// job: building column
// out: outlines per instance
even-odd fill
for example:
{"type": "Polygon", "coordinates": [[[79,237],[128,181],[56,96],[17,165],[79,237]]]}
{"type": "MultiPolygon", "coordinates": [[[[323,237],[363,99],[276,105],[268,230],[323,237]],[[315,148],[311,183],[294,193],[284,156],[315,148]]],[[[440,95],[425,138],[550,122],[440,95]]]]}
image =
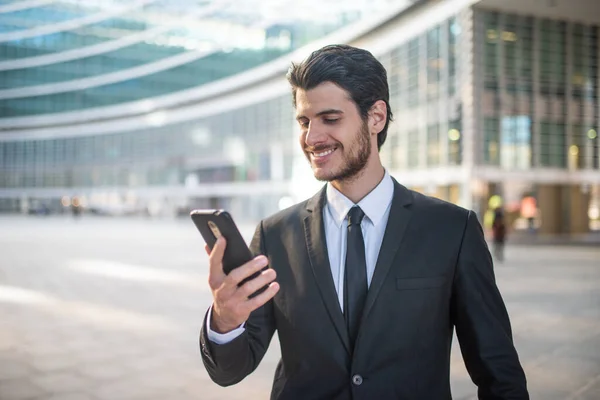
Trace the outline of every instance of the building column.
{"type": "Polygon", "coordinates": [[[582,234],[589,232],[589,221],[588,212],[591,195],[589,190],[586,191],[581,185],[544,184],[538,186],[537,194],[538,208],[541,214],[541,224],[539,233],[543,235],[569,234],[573,235],[582,234]]]}
{"type": "Polygon", "coordinates": [[[580,185],[571,185],[568,187],[570,200],[569,209],[569,228],[568,233],[573,234],[581,234],[589,232],[589,220],[588,213],[591,197],[590,189],[580,185]]]}
{"type": "Polygon", "coordinates": [[[539,230],[539,234],[544,235],[550,235],[562,233],[561,224],[562,206],[563,202],[559,185],[545,184],[540,184],[537,188],[537,206],[540,213],[541,224],[539,230]]]}

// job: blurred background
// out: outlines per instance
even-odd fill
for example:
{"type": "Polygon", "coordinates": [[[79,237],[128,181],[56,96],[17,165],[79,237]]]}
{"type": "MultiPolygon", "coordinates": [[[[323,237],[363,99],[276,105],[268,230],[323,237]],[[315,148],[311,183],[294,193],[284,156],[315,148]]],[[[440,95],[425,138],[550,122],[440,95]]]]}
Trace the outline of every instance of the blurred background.
{"type": "MultiPolygon", "coordinates": [[[[232,398],[244,392],[267,398],[278,348],[247,385],[222,392],[207,380],[195,351],[197,330],[210,299],[205,282],[206,258],[201,240],[188,218],[193,208],[224,208],[231,212],[247,238],[258,220],[313,195],[320,187],[302,153],[285,71],[323,45],[343,42],[370,50],[387,68],[394,119],[381,154],[384,165],[403,185],[474,210],[491,238],[495,209],[503,209],[510,246],[498,278],[521,341],[539,398],[600,399],[600,355],[583,349],[600,348],[600,99],[600,0],[263,0],[0,0],[0,307],[7,317],[0,319],[0,399],[183,398],[232,398]],[[143,342],[146,355],[175,337],[181,346],[162,349],[181,357],[169,364],[168,357],[136,362],[143,368],[156,364],[156,375],[165,376],[165,364],[182,374],[175,393],[168,383],[147,393],[132,390],[160,380],[144,378],[114,383],[129,372],[122,357],[143,342]],[[562,333],[546,343],[549,328],[562,333]],[[567,354],[572,358],[562,364],[553,357],[567,354]],[[56,345],[82,342],[81,348],[56,345]],[[76,313],[56,312],[76,306],[76,313]],[[579,352],[569,353],[574,342],[579,352]]],[[[458,355],[452,381],[459,399],[475,395],[458,355]]]]}
{"type": "Polygon", "coordinates": [[[370,49],[388,68],[392,109],[396,117],[381,155],[386,166],[404,185],[475,210],[484,221],[487,210],[504,205],[512,229],[546,235],[580,235],[600,230],[599,39],[600,3],[586,0],[430,1],[380,0],[356,1],[173,1],[33,1],[1,1],[0,6],[0,212],[37,214],[60,213],[79,207],[83,213],[164,216],[187,215],[190,208],[228,208],[236,218],[252,222],[310,196],[318,188],[299,148],[289,90],[284,75],[291,62],[300,60],[325,43],[348,43],[370,49]]]}

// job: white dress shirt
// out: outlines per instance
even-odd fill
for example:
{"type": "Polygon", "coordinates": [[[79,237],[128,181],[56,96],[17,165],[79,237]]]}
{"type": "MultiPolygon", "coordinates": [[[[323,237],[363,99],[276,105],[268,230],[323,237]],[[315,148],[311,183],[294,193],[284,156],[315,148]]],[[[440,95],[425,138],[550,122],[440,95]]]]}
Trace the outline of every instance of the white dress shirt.
{"type": "MultiPolygon", "coordinates": [[[[386,170],[382,181],[366,196],[356,204],[355,204],[330,184],[327,185],[326,192],[327,203],[323,210],[323,216],[325,232],[331,271],[340,306],[343,312],[343,296],[346,248],[347,226],[347,214],[353,206],[358,205],[366,215],[360,224],[365,244],[365,250],[367,274],[367,282],[369,286],[371,282],[387,224],[393,196],[394,188],[393,181],[386,170]]],[[[211,308],[207,317],[207,333],[209,340],[217,344],[224,344],[230,342],[244,332],[244,324],[230,332],[222,334],[210,330],[211,308]]]]}

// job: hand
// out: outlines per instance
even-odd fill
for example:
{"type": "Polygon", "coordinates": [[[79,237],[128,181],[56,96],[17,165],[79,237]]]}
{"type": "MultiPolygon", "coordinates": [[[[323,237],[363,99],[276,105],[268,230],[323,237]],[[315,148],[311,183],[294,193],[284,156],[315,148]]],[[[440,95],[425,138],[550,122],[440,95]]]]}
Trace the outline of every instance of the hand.
{"type": "Polygon", "coordinates": [[[238,327],[249,318],[250,313],[263,305],[275,296],[280,287],[278,283],[274,281],[276,277],[276,271],[270,268],[263,271],[255,278],[246,282],[241,286],[237,285],[245,279],[268,265],[267,257],[261,255],[232,271],[228,275],[224,274],[222,261],[226,244],[225,238],[219,237],[211,252],[207,245],[205,248],[209,257],[209,283],[213,296],[214,301],[212,310],[211,329],[219,333],[226,333],[238,327]],[[266,285],[269,287],[263,292],[249,300],[249,296],[266,285]]]}

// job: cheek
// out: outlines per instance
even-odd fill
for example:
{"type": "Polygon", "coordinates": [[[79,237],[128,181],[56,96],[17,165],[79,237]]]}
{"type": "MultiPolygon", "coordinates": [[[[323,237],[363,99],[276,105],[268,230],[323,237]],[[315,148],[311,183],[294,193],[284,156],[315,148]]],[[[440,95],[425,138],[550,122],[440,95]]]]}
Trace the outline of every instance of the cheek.
{"type": "Polygon", "coordinates": [[[303,131],[305,132],[301,132],[298,138],[299,139],[299,143],[303,149],[306,146],[307,132],[303,131]]]}

